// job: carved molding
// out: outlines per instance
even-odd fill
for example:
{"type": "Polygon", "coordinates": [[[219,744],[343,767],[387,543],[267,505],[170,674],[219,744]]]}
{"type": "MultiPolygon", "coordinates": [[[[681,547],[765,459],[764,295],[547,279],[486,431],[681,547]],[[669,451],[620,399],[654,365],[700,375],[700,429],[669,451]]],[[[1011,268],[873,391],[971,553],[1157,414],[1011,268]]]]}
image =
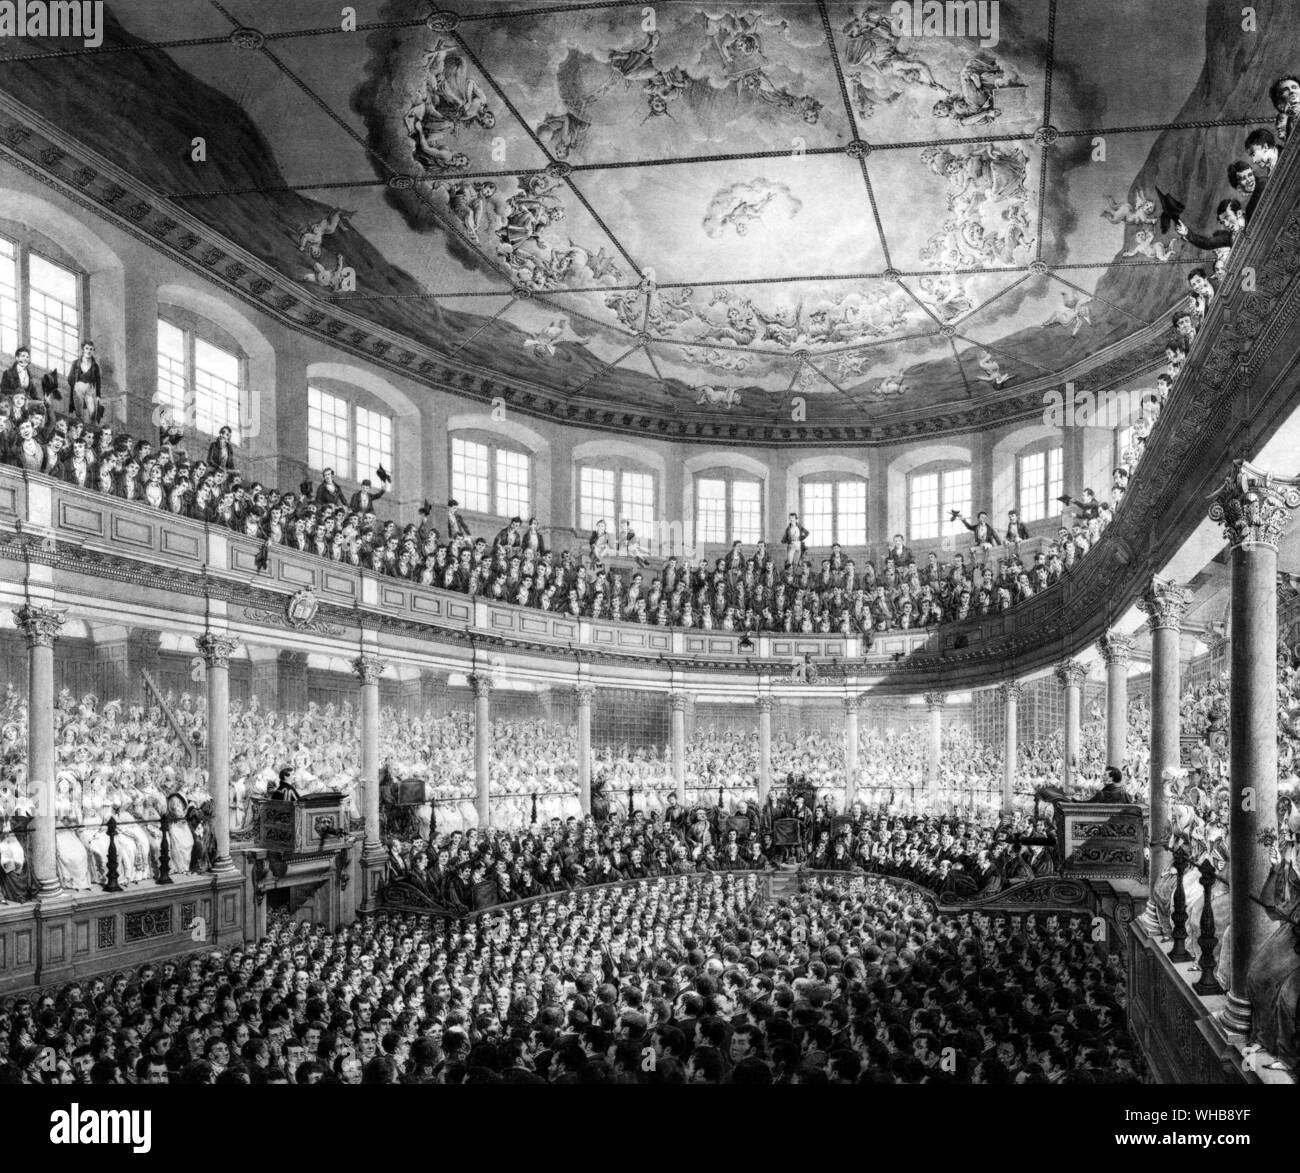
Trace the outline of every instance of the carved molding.
{"type": "Polygon", "coordinates": [[[941,709],[946,705],[948,698],[948,693],[939,691],[931,691],[924,694],[925,703],[929,711],[933,711],[941,709]]]}
{"type": "Polygon", "coordinates": [[[1249,549],[1262,546],[1277,550],[1282,535],[1290,521],[1292,511],[1300,506],[1300,477],[1285,477],[1275,476],[1243,460],[1236,460],[1233,465],[1233,470],[1214,494],[1209,510],[1209,519],[1223,525],[1224,537],[1231,548],[1249,549]]]}
{"type": "Polygon", "coordinates": [[[1080,688],[1087,675],[1087,668],[1076,661],[1068,660],[1055,665],[1054,674],[1056,678],[1064,688],[1080,688]]]}
{"type": "Polygon", "coordinates": [[[495,685],[495,679],[488,673],[474,673],[468,679],[476,699],[487,699],[495,685]]]}
{"type": "Polygon", "coordinates": [[[1117,633],[1109,632],[1098,639],[1098,647],[1104,662],[1108,667],[1115,665],[1126,667],[1131,663],[1134,640],[1129,636],[1117,633]]]}
{"type": "Polygon", "coordinates": [[[1146,587],[1137,603],[1138,608],[1148,616],[1147,626],[1151,633],[1159,629],[1181,630],[1182,622],[1192,601],[1191,591],[1172,582],[1154,576],[1151,583],[1146,587]]]}
{"type": "Polygon", "coordinates": [[[378,683],[388,663],[378,656],[361,654],[352,660],[351,665],[353,672],[363,685],[373,685],[378,683]]]}
{"type": "Polygon", "coordinates": [[[1008,681],[995,686],[998,699],[1005,703],[1014,700],[1018,701],[1024,690],[1023,685],[1016,681],[1008,681]]]}
{"type": "Polygon", "coordinates": [[[23,631],[29,647],[52,647],[61,630],[66,618],[66,611],[50,607],[27,604],[13,612],[19,628],[23,631]]]}
{"type": "Polygon", "coordinates": [[[210,668],[228,669],[230,658],[239,645],[240,641],[239,637],[230,633],[206,632],[195,641],[206,665],[210,668]]]}
{"type": "Polygon", "coordinates": [[[589,683],[584,683],[574,686],[573,690],[575,699],[580,707],[590,707],[596,693],[596,686],[589,683]]]}

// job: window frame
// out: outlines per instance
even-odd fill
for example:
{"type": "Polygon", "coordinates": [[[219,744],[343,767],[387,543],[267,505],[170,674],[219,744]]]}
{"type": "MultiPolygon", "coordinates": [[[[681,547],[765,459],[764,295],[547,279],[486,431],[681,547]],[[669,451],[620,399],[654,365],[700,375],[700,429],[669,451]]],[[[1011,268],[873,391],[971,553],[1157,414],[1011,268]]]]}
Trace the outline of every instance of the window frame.
{"type": "Polygon", "coordinates": [[[574,461],[574,523],[579,532],[593,532],[597,521],[604,519],[611,539],[622,540],[621,524],[625,519],[631,521],[639,546],[652,552],[657,552],[659,535],[655,531],[655,520],[659,515],[661,487],[659,475],[654,468],[631,461],[615,459],[605,460],[587,458],[574,461]],[[583,483],[584,474],[597,472],[607,474],[612,478],[612,485],[609,511],[602,514],[586,514],[583,483]],[[636,516],[631,516],[626,478],[631,476],[648,478],[650,491],[647,521],[640,515],[646,511],[638,506],[636,516]]]}
{"type": "MultiPolygon", "coordinates": [[[[527,463],[527,494],[529,505],[528,514],[536,515],[537,491],[536,453],[525,445],[495,433],[470,427],[447,432],[446,453],[449,486],[452,497],[459,500],[463,511],[482,516],[507,520],[515,514],[498,512],[501,501],[497,451],[506,451],[524,458],[527,463]],[[452,455],[453,441],[457,439],[486,447],[488,454],[488,510],[470,507],[455,491],[452,455]]],[[[524,523],[529,518],[521,513],[524,523]]]]}
{"type": "MultiPolygon", "coordinates": [[[[183,347],[183,383],[180,425],[200,436],[214,440],[223,426],[231,426],[231,445],[238,447],[244,443],[243,431],[248,422],[244,414],[249,394],[249,358],[237,343],[201,317],[178,307],[160,305],[156,314],[155,341],[159,324],[165,324],[181,332],[183,347]],[[200,428],[198,399],[196,345],[199,340],[209,347],[235,359],[238,373],[235,398],[235,419],[216,423],[213,430],[200,428]]],[[[168,407],[175,411],[175,405],[159,398],[161,351],[155,351],[155,387],[152,402],[155,406],[168,407]]]]}
{"type": "Polygon", "coordinates": [[[817,543],[815,533],[811,534],[808,544],[809,549],[830,549],[834,544],[846,548],[865,548],[869,541],[870,507],[870,483],[868,477],[853,473],[818,473],[800,477],[798,485],[799,512],[801,521],[810,530],[806,490],[811,485],[829,485],[831,489],[831,502],[830,541],[817,543]],[[862,516],[862,532],[860,538],[842,533],[841,525],[840,494],[843,485],[861,486],[863,498],[862,516]]]}
{"type": "Polygon", "coordinates": [[[34,349],[32,323],[31,259],[33,255],[43,261],[72,275],[76,290],[76,312],[75,341],[73,353],[51,366],[39,363],[33,352],[31,367],[40,372],[55,370],[64,375],[79,355],[81,343],[87,339],[87,326],[89,275],[75,260],[51,242],[47,245],[43,239],[31,239],[35,235],[11,229],[9,223],[0,227],[0,238],[13,247],[15,274],[14,300],[16,305],[15,335],[12,346],[6,346],[2,333],[0,339],[6,367],[12,362],[16,348],[25,345],[34,349]]]}
{"type": "Polygon", "coordinates": [[[1064,492],[1064,444],[1059,440],[1045,440],[1017,452],[1015,456],[1015,503],[1020,520],[1025,524],[1050,522],[1055,514],[1059,515],[1062,510],[1052,508],[1054,500],[1064,492]],[[1040,455],[1044,457],[1042,512],[1035,515],[1025,509],[1023,464],[1026,460],[1040,455]],[[1052,456],[1055,452],[1058,462],[1058,492],[1053,494],[1052,456]]]}
{"type": "MultiPolygon", "coordinates": [[[[306,441],[308,468],[321,473],[325,467],[334,468],[336,479],[358,483],[365,479],[374,479],[375,467],[363,468],[359,456],[361,426],[358,414],[363,411],[387,423],[389,451],[373,464],[383,463],[389,472],[393,471],[397,457],[397,433],[396,420],[381,400],[377,408],[356,398],[351,385],[330,379],[308,379],[307,386],[308,416],[306,441]],[[344,425],[342,440],[345,451],[343,458],[317,468],[312,462],[311,397],[313,392],[326,397],[342,405],[344,425]]],[[[368,443],[367,450],[373,450],[368,443]]]]}
{"type": "Polygon", "coordinates": [[[955,472],[966,472],[969,483],[968,495],[963,513],[967,513],[973,508],[974,488],[973,463],[954,460],[930,462],[907,472],[905,487],[905,510],[907,539],[909,543],[930,542],[944,542],[958,536],[963,528],[960,520],[952,521],[948,516],[951,510],[956,507],[946,493],[945,475],[955,472]],[[935,509],[936,532],[929,536],[922,536],[914,532],[913,487],[915,478],[937,476],[938,482],[935,509]]]}
{"type": "Polygon", "coordinates": [[[692,473],[692,520],[695,545],[729,546],[736,541],[749,545],[755,545],[764,539],[767,522],[766,480],[759,476],[724,466],[720,468],[702,469],[692,473]],[[721,540],[704,537],[700,521],[701,508],[700,481],[720,481],[725,484],[724,507],[724,532],[726,536],[721,540]],[[739,535],[736,531],[735,487],[738,482],[757,486],[758,518],[756,536],[739,535]]]}

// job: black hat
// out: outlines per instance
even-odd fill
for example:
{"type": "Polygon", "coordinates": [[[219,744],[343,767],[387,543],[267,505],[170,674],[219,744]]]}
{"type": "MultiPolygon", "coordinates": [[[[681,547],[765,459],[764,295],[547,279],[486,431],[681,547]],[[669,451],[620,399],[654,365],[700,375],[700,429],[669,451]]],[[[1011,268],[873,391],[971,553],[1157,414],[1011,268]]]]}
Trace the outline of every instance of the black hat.
{"type": "Polygon", "coordinates": [[[391,477],[382,464],[379,464],[375,471],[375,475],[382,483],[386,484],[391,483],[391,477]]]}
{"type": "Polygon", "coordinates": [[[1170,230],[1173,222],[1179,221],[1185,209],[1185,204],[1175,197],[1163,192],[1157,186],[1156,193],[1161,203],[1162,211],[1159,225],[1162,234],[1167,234],[1170,230]]]}

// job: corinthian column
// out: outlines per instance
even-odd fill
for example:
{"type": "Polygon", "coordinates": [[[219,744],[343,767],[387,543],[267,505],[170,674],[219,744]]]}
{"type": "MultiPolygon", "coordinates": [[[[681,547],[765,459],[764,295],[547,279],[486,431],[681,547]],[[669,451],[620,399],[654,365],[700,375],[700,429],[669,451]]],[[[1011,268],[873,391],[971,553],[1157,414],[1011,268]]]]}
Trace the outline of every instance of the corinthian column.
{"type": "Polygon", "coordinates": [[[198,638],[196,644],[205,664],[208,733],[207,754],[209,788],[213,809],[212,825],[215,844],[215,858],[209,862],[209,871],[226,872],[235,870],[230,854],[229,717],[229,660],[239,643],[238,637],[228,633],[208,631],[198,638]]]}
{"type": "Polygon", "coordinates": [[[361,718],[360,763],[364,827],[363,854],[372,857],[384,851],[380,837],[379,748],[379,682],[386,665],[384,661],[376,656],[362,654],[352,661],[352,668],[360,683],[360,714],[361,718]]]}
{"type": "Polygon", "coordinates": [[[1023,687],[1018,682],[1008,681],[998,686],[997,692],[1004,705],[1005,726],[1001,805],[1003,816],[1011,815],[1014,807],[1014,785],[1018,761],[1018,701],[1023,687]]]}
{"type": "MultiPolygon", "coordinates": [[[[1150,762],[1149,781],[1148,835],[1151,845],[1149,876],[1151,886],[1170,864],[1170,854],[1167,847],[1168,815],[1166,788],[1166,773],[1180,766],[1180,626],[1191,601],[1190,591],[1155,577],[1139,599],[1138,607],[1148,615],[1147,625],[1152,635],[1150,762]]],[[[1154,904],[1148,906],[1154,918],[1154,904]]]]}
{"type": "Polygon", "coordinates": [[[1252,1016],[1245,983],[1252,953],[1273,927],[1264,908],[1256,903],[1269,870],[1267,849],[1258,842],[1261,831],[1276,831],[1277,751],[1277,547],[1293,510],[1300,506],[1300,478],[1276,478],[1240,459],[1213,497],[1208,516],[1222,525],[1231,553],[1231,624],[1229,734],[1231,808],[1230,813],[1231,977],[1224,1026],[1248,1035],[1252,1016]]]}
{"type": "Polygon", "coordinates": [[[1067,792],[1076,781],[1080,736],[1081,690],[1087,671],[1083,665],[1068,659],[1057,665],[1054,671],[1063,688],[1065,705],[1063,782],[1067,792]]]}
{"type": "Polygon", "coordinates": [[[942,712],[947,700],[947,694],[942,692],[927,692],[925,698],[928,714],[927,797],[927,805],[932,802],[938,785],[940,773],[942,726],[942,712]]]}
{"type": "Polygon", "coordinates": [[[1106,667],[1107,702],[1106,711],[1106,727],[1107,765],[1123,770],[1126,755],[1127,733],[1127,676],[1133,645],[1131,637],[1115,633],[1107,633],[1097,643],[1106,667]]]}
{"type": "Polygon", "coordinates": [[[580,807],[584,817],[591,813],[591,722],[592,702],[596,691],[593,685],[584,683],[576,686],[574,690],[577,707],[578,745],[578,782],[580,807]]]}
{"type": "Polygon", "coordinates": [[[852,693],[842,698],[844,714],[845,784],[845,814],[849,813],[856,798],[859,738],[858,695],[852,693]]]}
{"type": "Polygon", "coordinates": [[[771,779],[771,718],[773,703],[773,696],[763,693],[756,698],[756,706],[758,711],[759,761],[758,800],[761,807],[766,802],[770,793],[771,779]]]}
{"type": "Polygon", "coordinates": [[[475,698],[475,757],[476,803],[479,828],[485,829],[489,827],[491,818],[490,786],[490,751],[491,741],[490,718],[490,695],[494,682],[492,676],[485,674],[474,674],[469,679],[475,698]]]}
{"type": "Polygon", "coordinates": [[[675,792],[679,804],[685,804],[685,718],[687,698],[684,693],[674,692],[669,695],[671,711],[672,757],[675,792]]]}
{"type": "Polygon", "coordinates": [[[53,608],[28,604],[14,612],[18,627],[26,637],[28,649],[28,778],[34,810],[30,865],[36,897],[42,900],[58,896],[61,892],[56,863],[55,825],[54,674],[53,646],[65,620],[66,612],[53,608]]]}

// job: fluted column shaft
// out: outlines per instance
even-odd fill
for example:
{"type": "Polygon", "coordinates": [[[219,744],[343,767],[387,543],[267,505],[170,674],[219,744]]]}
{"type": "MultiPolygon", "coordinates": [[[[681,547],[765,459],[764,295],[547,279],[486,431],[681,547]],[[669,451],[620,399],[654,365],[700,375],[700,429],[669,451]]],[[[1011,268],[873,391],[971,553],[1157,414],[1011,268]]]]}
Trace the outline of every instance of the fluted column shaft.
{"type": "Polygon", "coordinates": [[[229,659],[239,644],[236,636],[220,632],[207,632],[195,642],[204,661],[207,692],[207,719],[208,725],[207,748],[208,782],[213,811],[212,828],[215,845],[215,857],[209,863],[209,871],[226,872],[235,870],[230,853],[230,838],[229,659]]]}
{"type": "Polygon", "coordinates": [[[759,743],[759,766],[758,797],[760,805],[765,804],[770,794],[771,782],[771,716],[773,701],[772,697],[764,695],[757,698],[759,743]]]}
{"type": "Polygon", "coordinates": [[[927,801],[931,800],[939,782],[942,747],[942,712],[948,696],[944,693],[933,692],[925,694],[928,712],[927,801]]]}
{"type": "Polygon", "coordinates": [[[686,733],[685,722],[687,697],[680,693],[670,693],[673,773],[676,797],[679,803],[685,804],[685,785],[686,733]]]}
{"type": "Polygon", "coordinates": [[[998,691],[1004,703],[1005,722],[1001,804],[1003,815],[1010,815],[1014,808],[1014,788],[1018,759],[1018,702],[1022,687],[1014,681],[1000,685],[998,691]]]}
{"type": "Polygon", "coordinates": [[[844,697],[845,779],[845,812],[847,813],[855,801],[858,771],[859,727],[858,698],[854,696],[844,697]]]}
{"type": "Polygon", "coordinates": [[[1081,691],[1086,669],[1076,662],[1066,661],[1056,667],[1056,675],[1063,687],[1065,712],[1064,731],[1063,782],[1067,791],[1076,783],[1080,738],[1081,710],[1081,691]]]}
{"type": "Polygon", "coordinates": [[[36,895],[41,899],[58,896],[62,890],[58,877],[55,832],[55,812],[56,794],[54,730],[54,666],[53,647],[64,621],[64,612],[48,607],[27,605],[14,612],[19,627],[25,635],[28,646],[28,778],[34,810],[32,829],[30,866],[36,895]]]}
{"type": "Polygon", "coordinates": [[[1098,642],[1106,667],[1107,698],[1106,713],[1106,764],[1123,770],[1127,751],[1127,681],[1133,641],[1128,637],[1110,633],[1098,642]]]}

